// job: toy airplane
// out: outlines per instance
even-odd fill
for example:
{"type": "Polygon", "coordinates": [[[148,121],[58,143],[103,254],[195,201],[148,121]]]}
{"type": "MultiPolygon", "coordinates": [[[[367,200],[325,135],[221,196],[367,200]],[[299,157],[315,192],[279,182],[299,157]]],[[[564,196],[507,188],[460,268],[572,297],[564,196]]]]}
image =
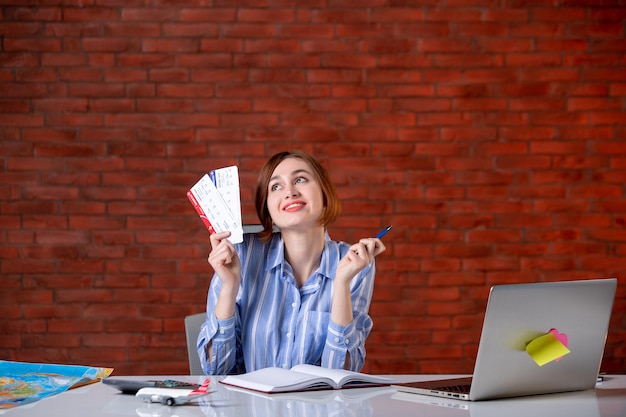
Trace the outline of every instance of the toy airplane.
{"type": "Polygon", "coordinates": [[[208,391],[209,381],[211,380],[207,379],[196,389],[167,388],[149,387],[145,387],[138,390],[135,396],[141,399],[145,402],[159,403],[170,406],[177,405],[181,405],[209,395],[213,391],[208,391]]]}

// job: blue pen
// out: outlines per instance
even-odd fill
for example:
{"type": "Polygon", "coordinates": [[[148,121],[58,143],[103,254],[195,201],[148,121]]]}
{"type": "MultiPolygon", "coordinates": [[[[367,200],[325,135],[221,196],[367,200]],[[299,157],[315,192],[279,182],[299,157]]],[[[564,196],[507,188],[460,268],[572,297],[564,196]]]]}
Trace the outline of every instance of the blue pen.
{"type": "Polygon", "coordinates": [[[389,225],[378,233],[375,237],[375,238],[379,238],[379,239],[383,237],[392,227],[393,226],[389,225]]]}

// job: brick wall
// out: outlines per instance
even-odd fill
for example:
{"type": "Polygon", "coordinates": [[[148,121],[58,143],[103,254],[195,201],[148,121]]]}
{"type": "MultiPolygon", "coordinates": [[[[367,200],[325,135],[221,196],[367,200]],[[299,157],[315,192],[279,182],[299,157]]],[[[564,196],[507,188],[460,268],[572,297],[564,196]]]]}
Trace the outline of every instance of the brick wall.
{"type": "MultiPolygon", "coordinates": [[[[188,372],[182,317],[203,310],[211,271],[206,260],[209,249],[207,233],[184,194],[206,170],[233,164],[240,166],[244,221],[256,222],[251,196],[258,169],[269,155],[286,148],[302,148],[319,156],[332,172],[344,202],[344,216],[329,230],[335,239],[353,241],[391,223],[395,228],[385,239],[389,249],[381,258],[371,313],[376,324],[368,343],[367,372],[471,373],[488,288],[493,284],[615,276],[623,280],[626,272],[626,5],[623,0],[515,0],[507,1],[315,0],[111,1],[89,0],[6,1],[0,11],[0,358],[114,366],[117,374],[172,374],[188,372]]],[[[626,372],[626,293],[620,282],[602,369],[626,372]]]]}

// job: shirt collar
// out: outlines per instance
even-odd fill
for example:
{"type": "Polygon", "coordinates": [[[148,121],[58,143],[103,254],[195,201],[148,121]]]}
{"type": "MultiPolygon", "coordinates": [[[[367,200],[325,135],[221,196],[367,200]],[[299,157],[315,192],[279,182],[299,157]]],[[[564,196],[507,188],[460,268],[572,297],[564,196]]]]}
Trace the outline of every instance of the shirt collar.
{"type": "MultiPolygon", "coordinates": [[[[331,240],[327,231],[325,231],[325,243],[319,268],[316,273],[328,279],[333,279],[335,274],[334,271],[330,271],[331,264],[334,264],[330,260],[340,258],[339,247],[331,240]]],[[[279,268],[283,269],[285,263],[286,263],[284,255],[284,244],[282,236],[280,233],[274,233],[269,244],[268,257],[268,261],[266,265],[266,270],[269,270],[279,268]]]]}
{"type": "Polygon", "coordinates": [[[266,265],[266,270],[270,270],[278,267],[282,267],[284,260],[284,245],[281,233],[274,233],[270,241],[269,245],[269,249],[267,254],[268,258],[268,261],[266,265]]]}

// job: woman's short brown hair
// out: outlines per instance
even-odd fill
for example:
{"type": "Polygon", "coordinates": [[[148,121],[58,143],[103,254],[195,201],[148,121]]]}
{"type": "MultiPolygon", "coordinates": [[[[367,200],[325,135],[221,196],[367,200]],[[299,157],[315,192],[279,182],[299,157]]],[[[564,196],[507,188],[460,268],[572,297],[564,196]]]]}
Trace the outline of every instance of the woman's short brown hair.
{"type": "Polygon", "coordinates": [[[341,204],[333,184],[327,171],[315,157],[303,151],[296,150],[280,152],[274,155],[269,159],[261,169],[257,184],[255,199],[255,205],[258,217],[264,230],[259,233],[261,240],[268,241],[271,237],[273,230],[273,222],[269,213],[267,202],[270,180],[275,169],[282,161],[288,158],[297,158],[306,162],[311,168],[316,179],[320,183],[323,199],[324,209],[318,221],[321,225],[326,226],[336,220],[341,210],[341,204]]]}

